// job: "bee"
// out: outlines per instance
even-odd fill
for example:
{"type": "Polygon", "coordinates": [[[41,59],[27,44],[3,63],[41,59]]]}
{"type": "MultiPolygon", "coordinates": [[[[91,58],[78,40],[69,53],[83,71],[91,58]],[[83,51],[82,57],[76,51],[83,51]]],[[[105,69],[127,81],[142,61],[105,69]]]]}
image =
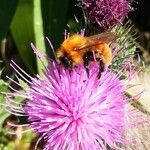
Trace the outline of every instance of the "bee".
{"type": "Polygon", "coordinates": [[[62,64],[67,68],[71,68],[76,65],[82,63],[83,63],[87,72],[88,73],[89,73],[88,66],[90,61],[94,61],[95,60],[99,62],[99,72],[103,72],[105,63],[106,64],[108,64],[111,62],[112,58],[112,52],[108,44],[108,43],[113,41],[115,38],[116,37],[114,33],[110,32],[107,32],[103,33],[87,37],[83,36],[84,35],[77,34],[73,35],[68,38],[64,40],[56,54],[57,57],[62,64]]]}

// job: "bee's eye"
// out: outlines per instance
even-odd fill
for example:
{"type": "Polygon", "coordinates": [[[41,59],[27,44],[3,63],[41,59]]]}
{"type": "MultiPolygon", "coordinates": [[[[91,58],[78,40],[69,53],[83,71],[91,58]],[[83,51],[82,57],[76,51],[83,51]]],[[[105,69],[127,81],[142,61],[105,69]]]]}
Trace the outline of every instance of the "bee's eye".
{"type": "Polygon", "coordinates": [[[61,57],[59,58],[63,65],[67,68],[71,68],[72,66],[72,60],[65,56],[63,57],[61,57]]]}

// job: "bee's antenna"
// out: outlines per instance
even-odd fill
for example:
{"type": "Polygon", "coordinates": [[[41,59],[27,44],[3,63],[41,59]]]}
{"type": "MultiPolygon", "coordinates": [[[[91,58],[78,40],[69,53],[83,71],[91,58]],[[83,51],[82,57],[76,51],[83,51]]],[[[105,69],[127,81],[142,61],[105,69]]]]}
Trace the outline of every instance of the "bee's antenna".
{"type": "Polygon", "coordinates": [[[56,54],[53,46],[51,42],[47,36],[46,38],[50,46],[54,56],[55,60],[57,60],[56,54]]]}

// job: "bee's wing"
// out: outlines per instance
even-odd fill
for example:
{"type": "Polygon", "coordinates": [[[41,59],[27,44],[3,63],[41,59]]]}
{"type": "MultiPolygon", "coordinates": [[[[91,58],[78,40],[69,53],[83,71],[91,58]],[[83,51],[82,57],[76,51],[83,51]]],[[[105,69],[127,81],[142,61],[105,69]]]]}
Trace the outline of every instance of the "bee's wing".
{"type": "Polygon", "coordinates": [[[117,38],[116,34],[112,32],[103,32],[105,33],[98,34],[91,36],[87,37],[87,39],[96,41],[100,41],[106,43],[107,43],[111,42],[117,38]]]}
{"type": "Polygon", "coordinates": [[[105,33],[97,34],[92,36],[86,37],[87,41],[88,42],[75,50],[80,50],[91,47],[97,45],[101,44],[102,43],[107,43],[112,42],[115,38],[116,40],[117,35],[116,37],[115,33],[111,32],[103,32],[105,33]]]}

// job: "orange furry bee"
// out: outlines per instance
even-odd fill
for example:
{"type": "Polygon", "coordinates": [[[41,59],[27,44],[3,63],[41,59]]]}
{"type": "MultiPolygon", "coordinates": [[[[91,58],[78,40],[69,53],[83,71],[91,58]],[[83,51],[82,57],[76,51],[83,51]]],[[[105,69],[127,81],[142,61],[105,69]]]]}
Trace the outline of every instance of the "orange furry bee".
{"type": "Polygon", "coordinates": [[[66,68],[70,68],[75,65],[81,63],[83,63],[88,73],[88,66],[89,62],[94,60],[94,56],[95,56],[95,59],[100,62],[100,71],[103,71],[104,67],[104,64],[109,64],[112,58],[112,53],[110,48],[108,45],[108,43],[114,40],[116,36],[115,35],[114,33],[110,32],[106,32],[104,33],[103,33],[87,37],[82,36],[84,35],[76,34],[71,36],[65,40],[64,41],[61,45],[61,46],[58,52],[57,53],[57,57],[60,61],[66,68]],[[94,54],[93,53],[94,51],[94,54]]]}

